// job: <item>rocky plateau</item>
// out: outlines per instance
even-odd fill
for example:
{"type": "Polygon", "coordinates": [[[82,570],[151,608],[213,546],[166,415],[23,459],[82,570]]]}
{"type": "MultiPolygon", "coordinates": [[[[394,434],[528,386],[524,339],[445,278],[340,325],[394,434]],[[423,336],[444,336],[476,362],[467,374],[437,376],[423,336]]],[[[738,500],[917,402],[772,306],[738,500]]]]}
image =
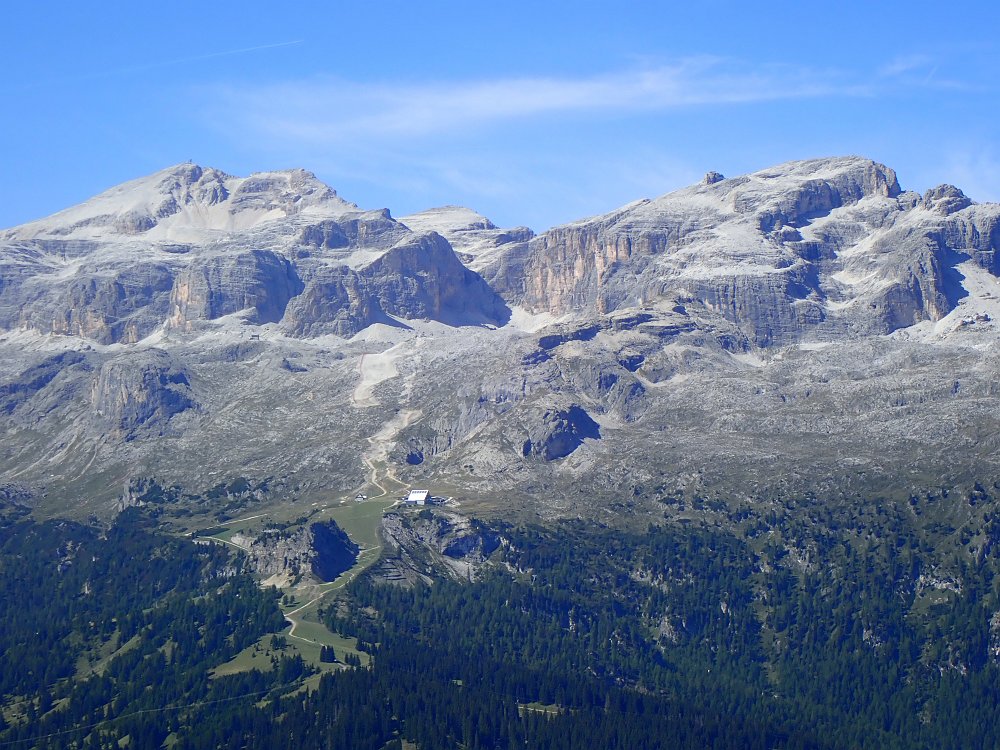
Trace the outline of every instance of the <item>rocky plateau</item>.
{"type": "Polygon", "coordinates": [[[186,163],[129,183],[40,221],[0,232],[0,484],[43,513],[107,515],[120,505],[121,487],[142,476],[200,491],[233,476],[278,477],[289,501],[312,502],[346,496],[368,486],[375,465],[406,484],[429,487],[480,513],[610,517],[656,513],[680,499],[722,497],[753,501],[783,493],[901,498],[955,486],[998,482],[1000,261],[1000,205],[975,203],[949,184],[919,194],[902,189],[893,170],[859,156],[796,161],[732,179],[710,172],[700,184],[537,234],[524,227],[502,229],[469,209],[448,206],[394,219],[388,210],[362,210],[302,169],[237,177],[186,163]]]}

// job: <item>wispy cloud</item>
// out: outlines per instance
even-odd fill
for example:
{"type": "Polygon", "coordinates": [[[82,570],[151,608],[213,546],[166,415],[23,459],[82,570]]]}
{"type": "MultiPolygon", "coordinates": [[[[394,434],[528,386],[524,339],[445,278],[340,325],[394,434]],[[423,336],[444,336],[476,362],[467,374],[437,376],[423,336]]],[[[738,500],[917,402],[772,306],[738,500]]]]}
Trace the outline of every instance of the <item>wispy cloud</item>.
{"type": "Polygon", "coordinates": [[[878,112],[883,95],[927,92],[922,82],[934,68],[933,59],[915,56],[865,70],[781,65],[756,65],[720,57],[696,57],[662,65],[640,60],[631,68],[588,75],[499,77],[471,80],[361,82],[326,76],[272,83],[225,84],[199,90],[197,111],[239,149],[252,153],[258,166],[264,153],[273,164],[307,165],[363,205],[388,205],[402,213],[448,202],[488,207],[495,221],[532,224],[536,229],[600,211],[643,195],[654,196],[696,180],[706,169],[738,164],[740,168],[789,159],[793,141],[804,156],[829,150],[810,137],[817,112],[829,112],[834,126],[842,115],[844,152],[864,151],[867,141],[855,139],[857,107],[843,106],[851,98],[878,112]],[[778,104],[823,102],[824,107],[783,108],[778,104]],[[749,111],[749,104],[774,105],[749,111]]]}
{"type": "Polygon", "coordinates": [[[304,40],[294,40],[292,41],[280,42],[228,50],[218,51],[168,60],[152,61],[143,65],[121,70],[129,70],[144,69],[156,67],[164,67],[179,64],[232,56],[300,45],[304,43],[304,40]]]}
{"type": "Polygon", "coordinates": [[[925,72],[934,66],[934,60],[929,55],[921,54],[912,54],[908,55],[897,56],[881,67],[877,71],[879,76],[887,78],[899,76],[916,72],[925,72]]]}
{"type": "Polygon", "coordinates": [[[948,77],[942,77],[940,73],[943,67],[947,70],[946,60],[927,54],[910,54],[896,57],[878,69],[877,74],[884,86],[960,91],[973,91],[982,90],[982,87],[965,80],[948,77]]]}
{"type": "Polygon", "coordinates": [[[358,139],[413,137],[455,132],[502,122],[563,114],[631,114],[697,106],[728,105],[836,95],[858,96],[871,93],[869,87],[848,81],[836,71],[805,70],[776,65],[748,71],[732,61],[702,56],[673,64],[583,77],[525,77],[453,82],[364,84],[330,78],[255,86],[232,86],[211,91],[212,98],[221,104],[216,113],[248,123],[269,136],[303,139],[318,143],[358,139]]]}
{"type": "Polygon", "coordinates": [[[225,50],[221,50],[176,58],[152,59],[115,67],[109,67],[97,70],[80,72],[76,74],[62,77],[35,81],[28,80],[0,93],[8,94],[46,88],[59,85],[84,83],[118,76],[122,76],[201,61],[236,56],[301,45],[305,40],[286,41],[225,50]]]}

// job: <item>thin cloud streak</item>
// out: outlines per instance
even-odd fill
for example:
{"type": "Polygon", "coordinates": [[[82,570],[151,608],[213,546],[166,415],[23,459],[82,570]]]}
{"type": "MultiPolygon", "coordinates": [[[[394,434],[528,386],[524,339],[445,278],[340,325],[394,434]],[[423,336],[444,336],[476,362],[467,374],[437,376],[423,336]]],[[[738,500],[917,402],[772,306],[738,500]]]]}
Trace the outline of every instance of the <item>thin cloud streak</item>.
{"type": "Polygon", "coordinates": [[[885,77],[894,77],[906,74],[925,70],[934,64],[933,58],[927,55],[921,54],[912,54],[914,55],[897,56],[878,70],[878,75],[885,77]]]}
{"type": "Polygon", "coordinates": [[[987,89],[982,86],[967,81],[950,78],[940,78],[938,74],[944,62],[938,58],[923,54],[896,57],[878,70],[877,75],[886,83],[897,88],[929,89],[943,91],[961,91],[986,93],[987,89]]]}
{"type": "Polygon", "coordinates": [[[0,93],[7,94],[36,90],[52,86],[93,81],[116,76],[125,75],[185,64],[294,46],[303,44],[304,40],[289,41],[207,53],[179,58],[152,61],[63,77],[31,82],[5,90],[0,93]]]}
{"type": "Polygon", "coordinates": [[[222,102],[221,117],[247,122],[269,136],[301,139],[320,144],[381,138],[411,138],[450,133],[507,121],[565,114],[633,114],[698,106],[733,105],[828,96],[867,96],[874,93],[869,86],[844,81],[839,73],[772,67],[744,73],[732,62],[717,58],[695,58],[672,65],[579,78],[528,77],[454,83],[364,85],[347,81],[326,79],[251,87],[232,87],[210,90],[210,94],[222,102]]]}
{"type": "Polygon", "coordinates": [[[147,67],[171,65],[243,54],[248,53],[281,48],[300,45],[304,43],[304,39],[291,41],[261,45],[250,47],[210,53],[151,64],[147,67]]]}

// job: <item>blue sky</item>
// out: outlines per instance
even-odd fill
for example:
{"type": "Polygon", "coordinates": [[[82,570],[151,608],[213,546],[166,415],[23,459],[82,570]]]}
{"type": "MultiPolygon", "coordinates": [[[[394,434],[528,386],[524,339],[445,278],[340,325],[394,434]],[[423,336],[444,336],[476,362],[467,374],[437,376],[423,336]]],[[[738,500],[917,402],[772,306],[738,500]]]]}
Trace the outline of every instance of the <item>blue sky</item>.
{"type": "Polygon", "coordinates": [[[957,184],[976,200],[1000,200],[1000,52],[997,47],[1000,5],[983,2],[845,2],[814,5],[795,2],[606,3],[465,3],[218,2],[21,4],[5,9],[5,39],[0,48],[2,118],[0,227],[53,213],[120,182],[190,159],[235,174],[291,167],[309,168],[346,198],[366,208],[389,207],[395,216],[447,203],[470,205],[503,226],[526,224],[538,230],[690,184],[712,169],[731,176],[793,159],[842,154],[866,155],[897,169],[902,187],[922,191],[944,181],[957,184]]]}

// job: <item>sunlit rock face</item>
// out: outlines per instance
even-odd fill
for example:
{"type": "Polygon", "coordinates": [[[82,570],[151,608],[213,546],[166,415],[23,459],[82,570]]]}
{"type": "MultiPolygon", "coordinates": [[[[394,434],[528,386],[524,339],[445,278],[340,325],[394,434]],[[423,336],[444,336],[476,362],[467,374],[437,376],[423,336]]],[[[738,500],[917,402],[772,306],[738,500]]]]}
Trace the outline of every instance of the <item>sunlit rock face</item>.
{"type": "Polygon", "coordinates": [[[997,207],[972,205],[957,189],[943,185],[923,197],[901,191],[893,170],[861,158],[839,158],[790,163],[739,178],[725,179],[717,174],[696,186],[546,232],[518,253],[518,273],[498,274],[497,285],[510,298],[533,310],[560,315],[577,312],[601,313],[678,298],[694,301],[718,312],[741,328],[757,346],[787,345],[798,341],[847,335],[887,333],[926,320],[938,320],[952,310],[963,293],[955,266],[970,256],[989,271],[995,269],[997,207]]]}
{"type": "Polygon", "coordinates": [[[85,203],[45,219],[0,233],[0,327],[76,336],[102,344],[135,343],[161,329],[194,330],[203,322],[238,314],[250,324],[280,323],[295,336],[333,333],[346,337],[388,317],[439,319],[447,323],[485,322],[502,325],[508,312],[502,300],[477,275],[462,264],[446,240],[433,233],[418,234],[393,219],[387,210],[365,211],[339,198],[335,192],[304,170],[256,174],[243,179],[187,163],[110,190],[85,203]]]}

